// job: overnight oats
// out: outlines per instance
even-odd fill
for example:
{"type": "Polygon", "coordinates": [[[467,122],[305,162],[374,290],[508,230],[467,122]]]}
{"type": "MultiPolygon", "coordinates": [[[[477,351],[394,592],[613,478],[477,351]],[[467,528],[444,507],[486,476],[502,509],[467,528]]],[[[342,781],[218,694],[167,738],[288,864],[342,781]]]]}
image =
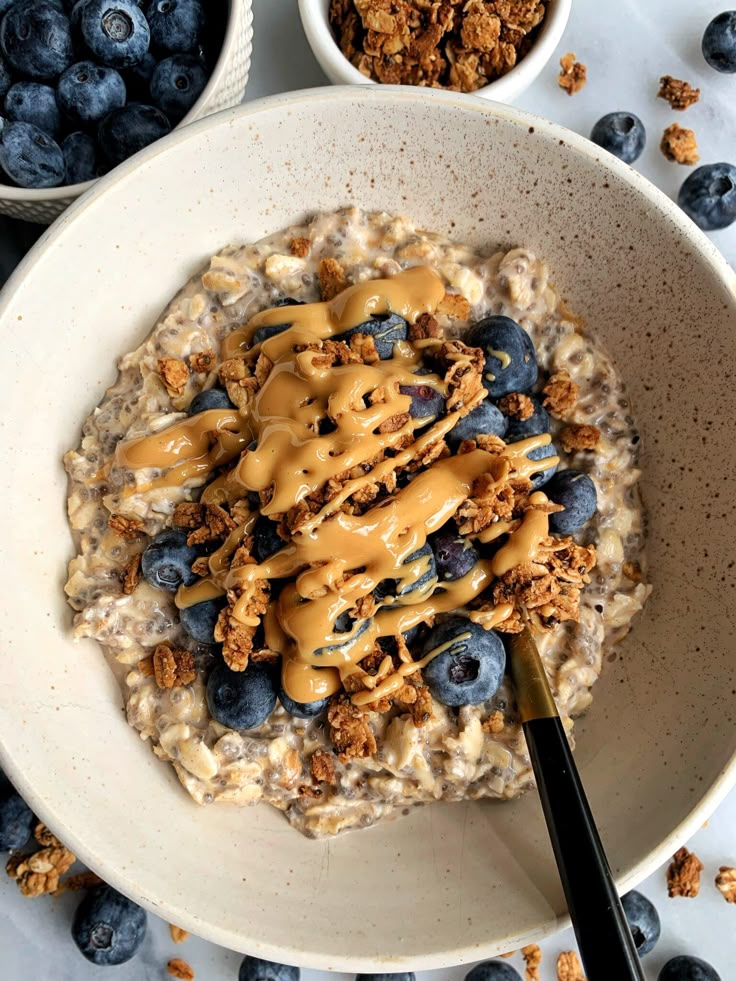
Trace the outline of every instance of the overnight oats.
{"type": "Polygon", "coordinates": [[[308,836],[331,835],[429,801],[516,797],[533,785],[532,770],[505,667],[504,637],[530,622],[567,732],[588,705],[603,663],[647,598],[636,432],[621,378],[603,348],[563,306],[543,260],[521,247],[506,253],[473,249],[417,229],[407,218],[347,209],[315,217],[255,244],[225,248],[174,299],[147,340],[120,361],[120,377],[84,425],[82,443],[65,457],[70,480],[69,514],[77,546],[66,589],[75,611],[74,636],[98,639],[121,680],[128,720],[200,804],[270,802],[308,836]]]}

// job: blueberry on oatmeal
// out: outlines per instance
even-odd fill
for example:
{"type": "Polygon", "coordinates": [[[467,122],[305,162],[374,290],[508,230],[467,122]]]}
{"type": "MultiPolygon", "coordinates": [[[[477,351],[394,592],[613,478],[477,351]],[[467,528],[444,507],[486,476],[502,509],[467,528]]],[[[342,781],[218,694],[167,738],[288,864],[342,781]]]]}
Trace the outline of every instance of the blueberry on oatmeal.
{"type": "Polygon", "coordinates": [[[181,608],[179,612],[181,624],[192,639],[200,643],[211,644],[215,643],[214,631],[219,615],[225,604],[224,600],[213,599],[200,602],[188,607],[181,608]]]}
{"type": "Polygon", "coordinates": [[[5,96],[5,115],[11,121],[31,123],[53,138],[57,137],[62,124],[61,115],[54,91],[51,86],[37,82],[15,82],[5,96]]]}
{"type": "Polygon", "coordinates": [[[373,337],[378,355],[381,360],[390,359],[393,355],[394,346],[397,342],[406,340],[408,333],[408,323],[404,318],[395,313],[375,314],[368,320],[337,335],[336,339],[347,341],[356,334],[363,334],[373,337]]]}
{"type": "Polygon", "coordinates": [[[4,852],[23,848],[27,843],[31,835],[35,819],[31,810],[4,774],[0,770],[0,852],[4,852]]]}
{"type": "Polygon", "coordinates": [[[250,664],[245,671],[234,671],[221,661],[213,669],[207,682],[206,694],[208,707],[212,718],[221,724],[235,730],[253,729],[263,724],[273,712],[276,705],[277,696],[273,672],[270,668],[260,664],[250,664]]]}
{"type": "Polygon", "coordinates": [[[299,968],[265,960],[249,955],[243,959],[239,970],[238,981],[300,981],[300,972],[299,968]]]}
{"type": "Polygon", "coordinates": [[[287,545],[284,539],[278,535],[278,524],[264,515],[260,515],[257,519],[253,531],[253,554],[258,562],[264,562],[287,545]]]}
{"type": "Polygon", "coordinates": [[[424,643],[422,651],[425,658],[439,648],[440,652],[424,668],[424,677],[434,697],[443,704],[452,706],[481,704],[493,696],[499,687],[505,671],[506,659],[503,643],[495,632],[487,630],[463,616],[453,616],[435,627],[424,643]]]}
{"type": "Polygon", "coordinates": [[[444,415],[446,402],[442,394],[429,385],[420,383],[409,385],[399,385],[400,394],[411,396],[409,412],[412,417],[429,421],[444,415]]]}
{"type": "Polygon", "coordinates": [[[404,597],[415,592],[419,594],[427,591],[437,581],[437,572],[434,553],[429,543],[426,543],[408,556],[404,561],[403,565],[407,570],[400,582],[397,596],[404,597]]]}
{"type": "Polygon", "coordinates": [[[702,230],[709,231],[722,229],[731,225],[736,219],[736,166],[724,162],[699,167],[686,178],[680,189],[677,200],[681,208],[702,230]]]}
{"type": "Polygon", "coordinates": [[[235,410],[235,407],[224,389],[214,388],[204,390],[196,395],[192,400],[187,411],[188,416],[192,416],[204,411],[215,409],[230,409],[235,410]]]}
{"type": "Polygon", "coordinates": [[[597,492],[593,480],[585,473],[571,469],[566,469],[554,475],[547,485],[546,492],[551,501],[562,506],[565,510],[552,513],[549,518],[550,531],[556,534],[569,535],[580,529],[597,511],[597,492]]]}
{"type": "Polygon", "coordinates": [[[598,145],[623,161],[630,164],[636,161],[644,150],[646,139],[646,130],[641,120],[635,114],[627,112],[613,112],[605,115],[598,120],[591,131],[591,140],[598,145]]]}
{"type": "Polygon", "coordinates": [[[636,890],[632,890],[621,898],[623,909],[636,946],[637,952],[641,958],[653,950],[659,939],[661,930],[660,921],[655,905],[645,896],[636,890]]]}
{"type": "Polygon", "coordinates": [[[515,442],[548,432],[550,428],[550,417],[539,396],[531,395],[529,397],[533,407],[533,414],[524,420],[513,416],[508,418],[506,433],[503,438],[509,443],[515,442]]]}
{"type": "Polygon", "coordinates": [[[457,422],[447,435],[446,440],[451,449],[456,450],[464,440],[474,440],[479,435],[492,435],[504,439],[507,431],[509,420],[492,402],[486,400],[457,422]]]}
{"type": "Polygon", "coordinates": [[[305,703],[295,701],[289,697],[283,689],[279,689],[278,698],[281,704],[288,714],[296,718],[304,720],[310,720],[321,715],[326,711],[329,699],[325,698],[312,702],[305,703]]]}
{"type": "MultiPolygon", "coordinates": [[[[537,490],[544,486],[552,477],[556,471],[559,464],[555,463],[539,471],[535,471],[531,476],[532,489],[537,490]]],[[[552,443],[531,449],[527,454],[527,458],[532,461],[542,461],[551,457],[558,456],[558,451],[552,443]]]]}
{"type": "Polygon", "coordinates": [[[141,564],[141,570],[146,581],[155,588],[174,593],[183,585],[191,585],[198,579],[191,566],[201,553],[200,549],[187,545],[187,531],[176,529],[168,529],[156,536],[143,553],[141,564]]]}
{"type": "Polygon", "coordinates": [[[517,323],[507,316],[491,316],[473,325],[467,335],[467,344],[483,349],[485,356],[483,383],[491,398],[497,398],[515,392],[525,392],[532,388],[537,381],[538,371],[536,353],[530,335],[517,323]]]}
{"type": "Polygon", "coordinates": [[[702,53],[707,63],[716,70],[722,73],[736,73],[736,10],[730,10],[717,15],[707,26],[702,39],[702,53]]]}
{"type": "Polygon", "coordinates": [[[479,555],[471,540],[461,535],[453,528],[446,526],[432,538],[431,545],[435,558],[437,577],[440,582],[447,581],[454,581],[461,578],[469,572],[479,560],[479,555]]]}
{"type": "Polygon", "coordinates": [[[130,960],[142,945],[147,929],[147,915],[141,907],[109,886],[105,885],[88,892],[77,907],[72,925],[72,938],[80,951],[86,959],[99,966],[113,966],[122,964],[130,960]]]}

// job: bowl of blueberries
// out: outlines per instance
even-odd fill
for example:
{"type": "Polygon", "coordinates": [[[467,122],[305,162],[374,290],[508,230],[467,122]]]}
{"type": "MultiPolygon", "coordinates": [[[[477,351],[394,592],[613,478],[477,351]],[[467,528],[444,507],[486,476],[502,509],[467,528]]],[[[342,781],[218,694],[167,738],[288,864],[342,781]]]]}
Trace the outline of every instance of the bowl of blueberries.
{"type": "Polygon", "coordinates": [[[0,215],[49,224],[101,176],[175,128],[241,102],[249,73],[252,39],[252,0],[0,0],[0,215]]]}

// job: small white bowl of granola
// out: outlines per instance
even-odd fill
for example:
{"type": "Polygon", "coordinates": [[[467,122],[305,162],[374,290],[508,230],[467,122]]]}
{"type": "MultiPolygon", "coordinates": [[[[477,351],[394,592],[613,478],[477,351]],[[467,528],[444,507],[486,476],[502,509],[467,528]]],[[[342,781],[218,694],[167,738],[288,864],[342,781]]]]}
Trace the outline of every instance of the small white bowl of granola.
{"type": "Polygon", "coordinates": [[[475,95],[504,103],[511,102],[530,86],[550,60],[561,39],[569,19],[572,0],[527,0],[496,5],[459,3],[439,5],[415,4],[410,0],[393,5],[374,0],[299,0],[299,11],[306,36],[318,63],[333,84],[396,84],[443,88],[475,95]]]}
{"type": "Polygon", "coordinates": [[[723,595],[734,585],[731,403],[736,317],[732,270],[681,211],[634,171],[565,129],[516,110],[444,92],[367,85],[297,93],[232,110],[184,129],[103,180],[29,254],[0,298],[8,373],[0,461],[2,565],[0,763],[48,826],[110,884],[184,928],[270,960],[353,972],[440,968],[518,948],[560,927],[566,908],[537,800],[511,690],[502,670],[503,631],[514,629],[520,601],[532,610],[539,644],[619,886],[633,887],[699,827],[734,782],[736,738],[725,701],[733,683],[732,627],[723,595]],[[557,479],[571,472],[598,497],[564,528],[557,479]],[[444,525],[450,524],[463,571],[447,570],[444,525]]]}

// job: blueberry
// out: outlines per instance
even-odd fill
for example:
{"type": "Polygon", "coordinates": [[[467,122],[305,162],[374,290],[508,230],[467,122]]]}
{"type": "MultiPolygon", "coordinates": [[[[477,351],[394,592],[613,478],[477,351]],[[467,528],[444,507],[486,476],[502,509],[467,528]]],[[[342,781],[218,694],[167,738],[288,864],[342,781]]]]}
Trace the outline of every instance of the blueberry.
{"type": "Polygon", "coordinates": [[[16,791],[8,779],[0,771],[0,852],[23,848],[29,840],[35,820],[32,811],[16,791]]]}
{"type": "Polygon", "coordinates": [[[431,542],[436,564],[437,576],[439,581],[454,581],[461,578],[469,572],[479,559],[478,553],[470,541],[459,534],[455,528],[450,526],[446,526],[440,531],[434,535],[431,542]]]}
{"type": "Polygon", "coordinates": [[[62,74],[57,85],[57,92],[59,104],[74,124],[85,124],[98,122],[114,109],[124,106],[126,101],[126,88],[122,76],[114,69],[98,65],[91,61],[83,61],[73,65],[62,74]]]}
{"type": "Polygon", "coordinates": [[[149,49],[150,37],[149,25],[140,7],[132,0],[87,0],[80,17],[80,31],[85,44],[96,58],[105,65],[115,68],[127,68],[141,61],[149,49]]]}
{"type": "MultiPolygon", "coordinates": [[[[403,637],[406,644],[411,651],[416,646],[424,630],[424,624],[420,623],[403,632],[403,637]]],[[[392,636],[379,638],[379,643],[386,653],[392,656],[397,653],[397,647],[396,638],[392,636]]]]}
{"type": "Polygon", "coordinates": [[[42,81],[51,81],[58,77],[73,61],[73,47],[69,21],[65,14],[50,3],[33,0],[18,0],[5,15],[0,24],[0,50],[11,67],[30,79],[42,81]]]}
{"type": "Polygon", "coordinates": [[[707,63],[716,70],[723,73],[736,73],[736,11],[732,10],[717,15],[709,24],[704,33],[702,41],[702,53],[707,63]]]}
{"type": "Polygon", "coordinates": [[[678,203],[683,210],[701,229],[708,231],[726,228],[736,220],[736,166],[723,162],[699,167],[686,178],[680,189],[678,196],[678,203]]]}
{"type": "Polygon", "coordinates": [[[548,432],[550,425],[549,415],[538,396],[532,394],[530,398],[534,407],[534,414],[524,421],[517,418],[509,418],[505,439],[508,444],[548,432]]]}
{"type": "Polygon", "coordinates": [[[207,73],[198,59],[191,55],[182,54],[170,57],[160,62],[155,69],[150,84],[151,100],[173,120],[181,120],[193,106],[202,93],[207,83],[207,73]]]}
{"type": "Polygon", "coordinates": [[[494,404],[486,400],[457,422],[447,435],[445,439],[452,450],[456,450],[464,440],[475,439],[479,434],[492,435],[504,438],[506,433],[509,420],[494,404]]]}
{"type": "Polygon", "coordinates": [[[0,119],[0,166],[16,185],[27,188],[43,188],[56,187],[63,182],[65,174],[65,162],[61,149],[53,139],[37,127],[27,122],[8,122],[3,125],[0,119]]]}
{"type": "Polygon", "coordinates": [[[405,319],[393,313],[378,315],[373,315],[370,320],[364,322],[336,336],[335,340],[349,341],[352,336],[358,333],[373,336],[379,358],[383,360],[390,359],[393,355],[393,348],[395,343],[406,339],[408,335],[408,325],[405,319]]]}
{"type": "Polygon", "coordinates": [[[646,141],[646,132],[643,123],[635,114],[628,112],[613,112],[605,115],[595,123],[591,133],[591,140],[595,143],[625,162],[630,164],[637,160],[643,151],[646,141]]]}
{"type": "Polygon", "coordinates": [[[530,336],[521,326],[509,317],[501,316],[490,316],[476,323],[467,334],[466,344],[483,349],[485,356],[483,383],[490,396],[495,399],[513,392],[525,392],[535,384],[538,376],[536,353],[530,336]]]}
{"type": "Polygon", "coordinates": [[[191,52],[196,48],[204,25],[204,11],[200,0],[151,0],[147,9],[147,16],[150,27],[152,41],[158,48],[171,54],[191,52]]]}
{"type": "Polygon", "coordinates": [[[83,11],[89,0],[78,0],[73,6],[69,16],[73,37],[81,36],[81,20],[83,11]]]}
{"type": "MultiPolygon", "coordinates": [[[[252,345],[259,344],[271,337],[278,335],[288,329],[293,324],[289,323],[280,323],[282,324],[265,325],[256,329],[251,340],[252,345]]],[[[273,307],[292,306],[303,306],[305,302],[296,300],[290,297],[285,297],[274,303],[273,307]]]]}
{"type": "Polygon", "coordinates": [[[327,698],[308,703],[297,702],[293,700],[280,688],[278,697],[284,709],[291,715],[297,718],[305,720],[316,718],[326,710],[328,703],[327,698]]]}
{"type": "Polygon", "coordinates": [[[465,981],[521,981],[520,976],[514,968],[510,965],[498,960],[487,961],[477,965],[466,975],[465,981]]]}
{"type": "Polygon", "coordinates": [[[96,178],[98,173],[97,147],[94,140],[89,134],[82,132],[74,132],[65,138],[61,146],[65,161],[66,169],[65,183],[70,185],[84,182],[96,178]]]}
{"type": "Polygon", "coordinates": [[[265,722],[274,710],[277,698],[273,672],[262,664],[252,662],[244,672],[233,672],[224,662],[220,662],[213,668],[207,683],[207,702],[211,716],[222,725],[235,730],[256,728],[265,722]]]}
{"type": "Polygon", "coordinates": [[[61,127],[61,116],[53,88],[43,83],[20,81],[11,86],[5,98],[5,115],[11,121],[31,123],[55,139],[61,127]]]}
{"type": "Polygon", "coordinates": [[[225,600],[219,599],[203,601],[185,608],[180,609],[179,613],[181,624],[192,639],[200,643],[209,644],[215,644],[214,631],[219,615],[225,604],[225,600]]]}
{"type": "Polygon", "coordinates": [[[0,103],[4,99],[12,84],[12,79],[10,71],[1,55],[0,58],[0,103]]]}
{"type": "MultiPolygon", "coordinates": [[[[532,473],[531,478],[532,488],[535,490],[539,489],[549,481],[557,469],[558,463],[543,470],[532,473]]],[[[526,455],[529,460],[536,461],[545,459],[551,457],[557,456],[557,450],[553,444],[547,444],[529,451],[526,455]]]]}
{"type": "Polygon", "coordinates": [[[721,981],[720,976],[711,965],[696,957],[681,955],[668,960],[658,975],[658,981],[721,981]]]}
{"type": "Polygon", "coordinates": [[[431,420],[443,416],[445,412],[445,398],[433,388],[427,385],[417,384],[415,385],[399,385],[399,393],[411,396],[409,411],[410,415],[414,418],[431,420]]]}
{"type": "Polygon", "coordinates": [[[637,891],[633,890],[621,898],[622,904],[639,956],[642,957],[650,952],[655,946],[660,936],[660,920],[656,908],[648,898],[637,891]]]}
{"type": "Polygon", "coordinates": [[[398,973],[382,973],[362,974],[356,975],[356,981],[415,981],[416,975],[412,972],[402,972],[398,973]]]}
{"type": "Polygon", "coordinates": [[[192,585],[198,578],[191,570],[192,563],[202,554],[198,548],[187,545],[187,531],[176,529],[169,529],[156,536],[143,553],[141,567],[143,575],[149,584],[159,589],[174,593],[182,585],[192,585]]]}
{"type": "Polygon", "coordinates": [[[124,72],[124,79],[129,99],[146,101],[150,99],[150,82],[154,71],[158,63],[154,55],[149,51],[144,56],[142,60],[124,72]]]}
{"type": "Polygon", "coordinates": [[[581,528],[597,511],[597,494],[594,482],[587,474],[573,469],[567,469],[557,473],[548,483],[544,493],[555,503],[561,505],[566,509],[549,515],[549,530],[554,534],[569,535],[581,528]]]}
{"type": "Polygon", "coordinates": [[[246,956],[240,965],[238,981],[300,981],[300,972],[299,968],[280,964],[264,960],[256,957],[246,956]]]}
{"type": "Polygon", "coordinates": [[[104,885],[87,893],[77,908],[72,925],[72,937],[83,956],[97,966],[112,966],[124,963],[131,959],[140,947],[145,937],[147,925],[146,913],[141,907],[109,886],[104,885]]]}
{"type": "Polygon", "coordinates": [[[500,685],[505,669],[505,650],[502,642],[496,633],[489,631],[463,616],[456,615],[435,626],[423,645],[423,656],[439,648],[444,648],[423,670],[424,678],[433,696],[439,701],[447,705],[456,706],[481,703],[492,697],[500,685]]]}
{"type": "Polygon", "coordinates": [[[12,7],[16,0],[0,0],[0,18],[12,7]]]}
{"type": "Polygon", "coordinates": [[[260,564],[269,558],[285,546],[286,542],[277,534],[278,523],[271,520],[262,514],[256,521],[253,530],[253,555],[260,564]]]}
{"type": "Polygon", "coordinates": [[[157,107],[132,102],[127,105],[112,112],[100,123],[98,130],[98,138],[101,149],[111,165],[116,166],[131,156],[170,132],[171,126],[167,118],[157,107]]]}
{"type": "Polygon", "coordinates": [[[192,416],[201,412],[213,409],[230,409],[234,411],[235,407],[228,397],[227,392],[219,388],[212,388],[201,391],[192,400],[187,411],[188,415],[192,416]]]}
{"type": "Polygon", "coordinates": [[[344,649],[347,650],[357,638],[361,636],[374,622],[370,619],[354,620],[348,615],[341,615],[336,621],[334,627],[334,635],[345,634],[345,638],[333,643],[317,649],[315,653],[319,655],[344,649]]]}
{"type": "Polygon", "coordinates": [[[408,582],[400,588],[397,595],[402,596],[406,596],[417,591],[427,591],[431,585],[435,583],[437,579],[437,571],[434,553],[429,543],[425,543],[422,547],[418,549],[405,559],[403,565],[405,566],[415,562],[420,559],[426,557],[429,561],[427,569],[415,582],[408,582]]]}

